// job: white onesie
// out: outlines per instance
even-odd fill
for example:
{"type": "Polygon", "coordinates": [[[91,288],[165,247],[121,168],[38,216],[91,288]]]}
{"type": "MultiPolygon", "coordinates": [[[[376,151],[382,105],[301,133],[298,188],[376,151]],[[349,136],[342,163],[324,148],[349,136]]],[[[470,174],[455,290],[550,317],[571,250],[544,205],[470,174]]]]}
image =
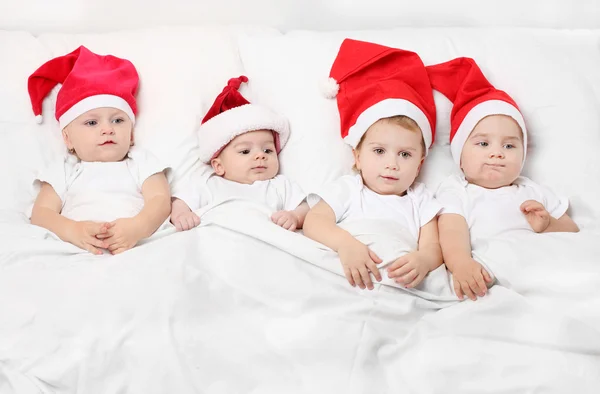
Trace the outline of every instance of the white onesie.
{"type": "Polygon", "coordinates": [[[409,188],[404,196],[390,195],[380,195],[364,186],[361,175],[346,175],[333,182],[322,189],[319,193],[311,194],[308,201],[311,208],[322,198],[334,211],[337,223],[352,219],[374,219],[393,220],[399,223],[402,227],[407,229],[416,242],[419,238],[420,229],[434,218],[442,208],[428,189],[422,183],[415,183],[409,188]]]}
{"type": "Polygon", "coordinates": [[[39,172],[37,179],[46,182],[51,185],[62,201],[62,215],[76,221],[90,220],[100,222],[108,222],[121,218],[133,217],[141,211],[144,205],[144,201],[141,191],[142,185],[147,178],[166,169],[153,154],[137,148],[132,148],[124,160],[117,162],[87,162],[74,160],[74,156],[67,155],[62,163],[58,163],[39,172]]]}
{"type": "Polygon", "coordinates": [[[305,200],[306,196],[298,185],[290,181],[287,177],[280,175],[268,180],[257,181],[252,184],[244,184],[228,180],[212,172],[203,176],[191,177],[192,181],[182,187],[174,186],[173,191],[173,196],[182,200],[194,211],[205,206],[218,204],[226,200],[234,198],[244,199],[267,205],[274,212],[282,210],[290,211],[295,209],[305,200]]]}
{"type": "Polygon", "coordinates": [[[520,205],[527,200],[536,200],[542,204],[552,217],[557,219],[567,212],[568,206],[568,200],[557,196],[549,189],[536,183],[525,177],[519,177],[513,185],[494,189],[487,189],[467,182],[463,175],[454,174],[441,183],[436,194],[436,198],[443,206],[442,214],[457,214],[463,216],[468,224],[472,241],[479,238],[492,237],[505,231],[519,229],[532,230],[525,216],[520,210],[520,205]]]}

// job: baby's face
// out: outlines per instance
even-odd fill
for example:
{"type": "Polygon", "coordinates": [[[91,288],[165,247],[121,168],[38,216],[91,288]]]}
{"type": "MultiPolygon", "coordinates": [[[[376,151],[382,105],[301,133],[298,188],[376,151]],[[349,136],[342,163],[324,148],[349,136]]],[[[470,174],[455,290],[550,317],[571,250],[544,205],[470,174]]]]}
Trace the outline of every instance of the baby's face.
{"type": "Polygon", "coordinates": [[[132,122],[126,113],[118,109],[112,108],[97,108],[82,114],[65,127],[62,132],[64,141],[68,149],[74,149],[77,156],[83,161],[116,162],[124,159],[128,152],[133,140],[133,126],[132,122]]]}
{"type": "Polygon", "coordinates": [[[361,173],[364,184],[370,189],[381,195],[403,195],[414,182],[419,172],[424,159],[422,136],[420,132],[407,129],[391,122],[379,121],[372,125],[366,133],[359,148],[354,151],[356,167],[361,173]]]}
{"type": "Polygon", "coordinates": [[[245,133],[234,138],[222,151],[219,156],[210,162],[216,174],[232,181],[245,184],[251,184],[257,181],[272,179],[279,173],[279,164],[275,144],[273,132],[269,130],[258,130],[245,133]]]}
{"type": "Polygon", "coordinates": [[[461,168],[469,182],[486,188],[493,189],[511,185],[520,174],[524,155],[523,135],[519,126],[511,117],[502,115],[491,115],[481,120],[472,131],[463,148],[461,156],[461,168]]]}

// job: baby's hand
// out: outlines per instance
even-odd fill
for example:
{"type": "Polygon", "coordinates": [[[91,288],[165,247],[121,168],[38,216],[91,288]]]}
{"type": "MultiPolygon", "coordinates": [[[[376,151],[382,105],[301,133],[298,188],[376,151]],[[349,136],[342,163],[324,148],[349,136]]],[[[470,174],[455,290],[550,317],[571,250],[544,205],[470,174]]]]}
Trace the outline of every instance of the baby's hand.
{"type": "Polygon", "coordinates": [[[294,231],[296,230],[298,223],[298,218],[296,214],[292,211],[286,211],[282,210],[274,213],[271,217],[272,222],[281,227],[287,230],[294,231]]]}
{"type": "Polygon", "coordinates": [[[96,237],[103,240],[106,248],[114,255],[121,253],[135,246],[143,237],[140,225],[136,218],[121,218],[123,219],[118,219],[110,223],[111,227],[105,233],[97,235],[96,237]]]}
{"type": "Polygon", "coordinates": [[[430,271],[425,260],[422,258],[422,254],[417,251],[415,251],[399,258],[392,263],[387,269],[388,273],[388,277],[395,280],[395,282],[403,285],[407,288],[413,288],[419,285],[430,271]]]}
{"type": "Polygon", "coordinates": [[[101,223],[89,221],[75,221],[69,232],[67,241],[95,255],[100,255],[103,253],[97,248],[107,248],[106,244],[100,237],[108,232],[112,225],[111,223],[101,223]]]}
{"type": "Polygon", "coordinates": [[[545,231],[550,224],[550,215],[543,205],[537,201],[533,200],[527,200],[521,204],[520,209],[525,216],[531,227],[536,233],[540,233],[545,231]]]}
{"type": "Polygon", "coordinates": [[[374,287],[368,271],[372,272],[378,281],[381,281],[381,275],[376,265],[383,261],[365,245],[354,238],[353,240],[344,244],[339,248],[338,252],[344,271],[346,277],[348,281],[353,287],[357,285],[362,289],[368,288],[371,291],[374,287]]]}
{"type": "Polygon", "coordinates": [[[455,267],[453,273],[453,283],[455,292],[459,299],[463,299],[466,294],[472,301],[476,301],[476,294],[482,297],[486,294],[487,290],[486,282],[491,283],[492,279],[488,272],[484,269],[482,265],[470,257],[468,260],[455,267]]]}
{"type": "Polygon", "coordinates": [[[200,224],[200,217],[190,210],[186,212],[182,213],[175,217],[171,216],[171,223],[175,226],[177,231],[186,231],[192,229],[200,224]]]}

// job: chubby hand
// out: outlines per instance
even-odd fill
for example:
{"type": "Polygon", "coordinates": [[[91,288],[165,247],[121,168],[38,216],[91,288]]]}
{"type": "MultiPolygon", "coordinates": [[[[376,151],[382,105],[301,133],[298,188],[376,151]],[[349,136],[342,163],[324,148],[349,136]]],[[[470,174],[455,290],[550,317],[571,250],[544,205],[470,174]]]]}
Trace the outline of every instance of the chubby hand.
{"type": "Polygon", "coordinates": [[[101,255],[102,251],[97,248],[106,248],[106,244],[101,237],[107,234],[113,225],[110,223],[92,222],[94,221],[75,221],[68,234],[67,241],[95,255],[101,255]]]}
{"type": "Polygon", "coordinates": [[[397,283],[403,285],[407,288],[413,288],[419,285],[430,271],[426,261],[423,257],[423,254],[418,251],[413,252],[403,256],[394,261],[387,269],[388,277],[392,279],[397,283]]]}
{"type": "Polygon", "coordinates": [[[97,235],[96,238],[103,240],[106,249],[108,249],[113,255],[121,253],[135,246],[143,237],[143,233],[139,222],[135,218],[126,218],[118,219],[110,223],[111,227],[104,233],[97,235]]]}
{"type": "Polygon", "coordinates": [[[271,217],[272,222],[281,227],[287,230],[294,231],[296,230],[298,223],[298,218],[296,214],[292,211],[287,211],[281,210],[283,211],[278,211],[274,213],[271,217]]]}
{"type": "Polygon", "coordinates": [[[200,224],[200,217],[192,211],[188,211],[182,213],[175,217],[171,216],[171,223],[175,226],[177,231],[186,231],[192,229],[200,224]]]}
{"type": "Polygon", "coordinates": [[[531,227],[536,233],[540,233],[545,231],[550,224],[551,217],[549,213],[541,203],[535,200],[527,200],[521,204],[520,209],[525,216],[531,227]]]}
{"type": "Polygon", "coordinates": [[[357,285],[362,289],[368,288],[370,291],[374,288],[369,272],[373,273],[377,281],[381,281],[381,275],[377,267],[382,261],[379,257],[364,244],[353,238],[352,240],[344,244],[337,250],[344,270],[345,275],[348,281],[353,287],[357,285]]]}
{"type": "Polygon", "coordinates": [[[455,292],[459,299],[463,299],[465,295],[475,302],[477,296],[483,297],[487,291],[487,287],[486,283],[490,283],[493,281],[488,272],[484,269],[482,265],[470,257],[469,259],[453,269],[453,284],[455,292]]]}

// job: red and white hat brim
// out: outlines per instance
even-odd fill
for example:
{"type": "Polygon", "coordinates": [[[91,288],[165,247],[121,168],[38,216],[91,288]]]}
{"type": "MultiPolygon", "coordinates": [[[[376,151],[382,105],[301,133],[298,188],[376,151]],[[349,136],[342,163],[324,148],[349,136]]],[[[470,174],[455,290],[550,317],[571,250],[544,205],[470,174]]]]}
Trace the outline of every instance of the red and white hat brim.
{"type": "Polygon", "coordinates": [[[385,99],[371,106],[361,113],[354,125],[349,128],[348,134],[343,140],[355,149],[363,136],[369,128],[372,125],[380,119],[401,115],[404,115],[414,120],[420,128],[422,133],[426,150],[424,155],[427,155],[432,142],[432,133],[431,126],[427,117],[420,108],[410,101],[403,99],[385,99]]]}
{"type": "Polygon", "coordinates": [[[504,115],[509,116],[515,120],[522,129],[524,149],[523,164],[525,161],[527,146],[527,133],[523,116],[517,108],[506,101],[498,100],[488,100],[477,105],[470,110],[460,125],[451,142],[451,150],[452,156],[456,164],[460,167],[461,154],[463,147],[477,123],[487,116],[494,115],[504,115]]]}
{"type": "Polygon", "coordinates": [[[279,137],[279,149],[283,149],[289,138],[290,132],[289,123],[286,118],[274,112],[267,108],[252,104],[246,104],[223,112],[213,117],[201,125],[197,133],[199,148],[199,157],[202,162],[207,163],[212,159],[214,154],[219,151],[236,137],[247,132],[259,130],[271,130],[278,133],[279,137]]]}
{"type": "Polygon", "coordinates": [[[90,96],[80,101],[74,105],[59,117],[59,125],[61,130],[65,128],[65,127],[78,117],[88,111],[98,108],[115,108],[121,110],[127,114],[133,124],[135,124],[135,116],[129,104],[123,98],[113,95],[93,95],[95,96],[90,96]]]}

